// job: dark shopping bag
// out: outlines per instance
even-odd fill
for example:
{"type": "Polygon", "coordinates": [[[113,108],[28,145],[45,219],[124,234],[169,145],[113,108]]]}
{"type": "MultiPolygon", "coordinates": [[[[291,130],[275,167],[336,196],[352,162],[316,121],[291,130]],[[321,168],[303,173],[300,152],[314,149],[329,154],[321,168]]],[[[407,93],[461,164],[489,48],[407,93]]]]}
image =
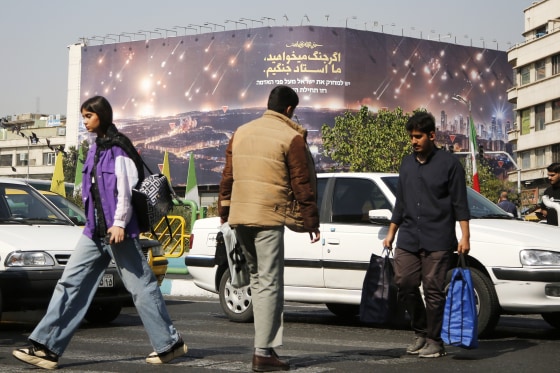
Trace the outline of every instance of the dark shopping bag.
{"type": "Polygon", "coordinates": [[[394,278],[393,259],[388,248],[384,248],[382,256],[374,254],[371,255],[369,266],[366,272],[363,285],[360,307],[360,321],[366,323],[378,324],[393,323],[399,323],[403,317],[404,309],[399,312],[398,299],[397,300],[398,289],[395,283],[394,278]]]}
{"type": "Polygon", "coordinates": [[[460,254],[458,266],[453,269],[451,281],[448,289],[444,311],[443,324],[441,335],[444,343],[451,345],[469,349],[473,349],[478,347],[478,337],[476,301],[475,297],[473,284],[470,270],[466,264],[465,254],[460,254]]]}

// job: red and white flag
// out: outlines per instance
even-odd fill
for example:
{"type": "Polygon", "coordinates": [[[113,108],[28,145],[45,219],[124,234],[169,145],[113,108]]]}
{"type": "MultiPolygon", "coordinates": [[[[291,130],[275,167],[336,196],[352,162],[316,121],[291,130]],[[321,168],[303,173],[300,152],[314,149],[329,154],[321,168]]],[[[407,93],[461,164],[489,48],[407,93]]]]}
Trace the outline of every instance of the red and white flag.
{"type": "Polygon", "coordinates": [[[476,162],[476,155],[478,152],[478,147],[476,138],[477,136],[475,125],[471,115],[469,119],[469,125],[471,148],[472,173],[473,177],[472,182],[472,186],[475,191],[480,192],[480,187],[478,174],[476,162]]]}

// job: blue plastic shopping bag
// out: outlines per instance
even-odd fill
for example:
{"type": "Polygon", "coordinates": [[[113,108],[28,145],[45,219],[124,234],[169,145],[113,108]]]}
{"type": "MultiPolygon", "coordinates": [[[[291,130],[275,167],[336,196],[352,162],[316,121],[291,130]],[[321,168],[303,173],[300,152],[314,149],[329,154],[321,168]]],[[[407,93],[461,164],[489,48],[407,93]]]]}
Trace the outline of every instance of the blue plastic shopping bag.
{"type": "Polygon", "coordinates": [[[443,323],[441,335],[444,343],[451,345],[469,349],[478,348],[478,337],[476,300],[474,290],[470,269],[466,266],[464,254],[459,254],[459,265],[453,269],[452,276],[448,289],[444,311],[443,323]]]}

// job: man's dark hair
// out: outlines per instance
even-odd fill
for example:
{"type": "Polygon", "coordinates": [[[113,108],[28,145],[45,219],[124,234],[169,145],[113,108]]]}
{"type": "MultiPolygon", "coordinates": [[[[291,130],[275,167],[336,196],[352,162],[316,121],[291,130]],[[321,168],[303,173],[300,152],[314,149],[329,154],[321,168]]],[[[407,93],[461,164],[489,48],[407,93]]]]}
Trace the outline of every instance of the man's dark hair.
{"type": "Polygon", "coordinates": [[[556,162],[551,164],[547,167],[547,171],[549,172],[556,173],[560,173],[560,163],[556,163],[556,162]]]}
{"type": "Polygon", "coordinates": [[[286,109],[291,106],[294,110],[299,103],[299,99],[297,94],[292,88],[283,85],[279,85],[274,88],[270,93],[268,100],[267,107],[268,109],[282,114],[286,114],[286,109]]]}
{"type": "Polygon", "coordinates": [[[433,115],[427,112],[416,112],[410,117],[405,126],[406,130],[409,132],[416,130],[428,134],[431,132],[435,132],[436,128],[435,127],[435,119],[433,115]]]}

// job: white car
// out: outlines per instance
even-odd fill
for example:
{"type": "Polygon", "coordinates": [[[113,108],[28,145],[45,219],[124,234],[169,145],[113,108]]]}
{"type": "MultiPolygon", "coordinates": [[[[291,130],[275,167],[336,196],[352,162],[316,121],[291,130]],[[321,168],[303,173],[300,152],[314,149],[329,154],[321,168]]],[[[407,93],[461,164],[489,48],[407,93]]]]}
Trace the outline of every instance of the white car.
{"type": "MultiPolygon", "coordinates": [[[[398,175],[375,173],[332,173],[318,175],[318,202],[320,207],[321,241],[311,245],[308,234],[295,233],[285,229],[285,300],[309,303],[325,303],[329,310],[340,316],[354,316],[358,314],[364,277],[372,252],[381,255],[382,241],[386,235],[394,202],[398,175]]],[[[468,189],[468,199],[471,216],[471,250],[468,258],[478,302],[480,336],[490,333],[496,325],[501,314],[540,314],[552,326],[560,329],[560,228],[517,220],[472,189],[468,189]]],[[[216,236],[219,230],[219,217],[196,220],[193,228],[192,247],[184,262],[198,287],[218,294],[225,314],[233,321],[247,322],[252,319],[251,293],[248,287],[238,289],[231,287],[225,253],[216,252],[216,236]]],[[[462,234],[457,224],[458,237],[462,234]]]]}
{"type": "MultiPolygon", "coordinates": [[[[26,310],[45,310],[63,270],[79,239],[83,233],[83,229],[79,227],[51,202],[26,182],[3,177],[0,181],[0,312],[26,310]]],[[[123,304],[129,302],[131,298],[118,273],[115,265],[112,262],[105,272],[92,303],[85,317],[87,321],[94,323],[110,322],[120,314],[123,304]]]]}

